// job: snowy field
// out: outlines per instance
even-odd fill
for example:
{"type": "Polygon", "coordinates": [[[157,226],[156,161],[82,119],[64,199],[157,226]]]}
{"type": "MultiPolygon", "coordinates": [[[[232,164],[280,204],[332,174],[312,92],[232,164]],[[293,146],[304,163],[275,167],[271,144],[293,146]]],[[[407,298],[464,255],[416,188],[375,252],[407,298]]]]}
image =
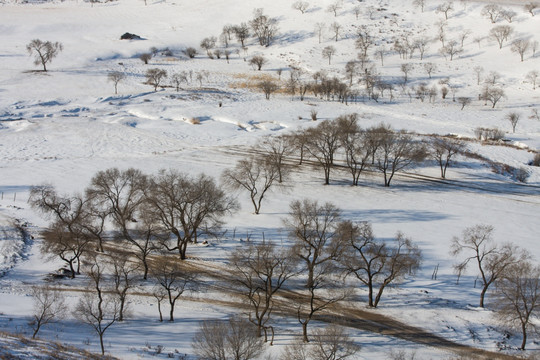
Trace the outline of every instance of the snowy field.
{"type": "MultiPolygon", "coordinates": [[[[540,90],[526,80],[526,73],[540,70],[540,52],[526,51],[523,63],[507,41],[502,48],[487,35],[494,25],[480,13],[486,2],[455,1],[446,24],[447,41],[459,40],[464,32],[463,52],[448,60],[438,52],[437,24],[445,15],[434,11],[443,1],[429,0],[423,12],[409,0],[345,0],[335,16],[326,9],[333,1],[313,0],[305,14],[291,8],[291,0],[200,0],[121,0],[102,4],[71,0],[46,2],[0,1],[0,330],[32,336],[28,321],[32,313],[31,284],[43,284],[47,275],[62,266],[59,260],[48,261],[40,251],[40,232],[49,222],[27,204],[30,187],[50,183],[62,194],[81,193],[98,170],[135,167],[150,175],[162,169],[177,169],[195,175],[202,172],[216,178],[245,156],[248,147],[260,139],[318,125],[309,118],[314,108],[320,121],[356,112],[364,129],[382,123],[423,135],[454,135],[468,140],[468,149],[486,160],[460,157],[457,164],[449,169],[445,183],[430,181],[440,175],[438,165],[431,161],[396,177],[387,189],[379,173],[362,175],[359,187],[351,187],[348,172],[335,170],[329,186],[323,186],[322,172],[307,165],[295,169],[285,191],[272,191],[265,199],[260,215],[255,215],[247,194],[238,193],[241,210],[225,219],[226,238],[206,246],[190,246],[188,255],[210,266],[225,266],[226,258],[249,232],[257,241],[264,235],[278,242],[289,241],[282,228],[292,200],[307,198],[337,204],[346,219],[371,222],[377,237],[391,239],[399,230],[418,244],[425,258],[419,272],[397,289],[387,289],[377,310],[367,309],[365,288],[358,288],[352,306],[394,318],[459,344],[494,352],[507,346],[506,353],[517,355],[522,336],[497,321],[486,297],[487,309],[478,307],[480,287],[473,287],[478,277],[472,269],[456,284],[449,242],[466,228],[480,223],[494,226],[494,239],[500,243],[509,241],[528,250],[536,262],[540,261],[540,168],[529,165],[540,146],[540,120],[532,117],[533,109],[540,109],[540,90]],[[292,65],[303,69],[306,78],[321,70],[345,80],[345,63],[356,58],[355,35],[359,26],[364,24],[374,36],[375,44],[368,53],[384,80],[396,84],[392,100],[386,92],[377,102],[362,96],[347,104],[321,99],[308,92],[304,101],[283,92],[274,94],[267,100],[259,90],[244,87],[242,81],[263,73],[284,85],[292,65]],[[219,36],[224,25],[250,21],[254,8],[264,8],[265,13],[278,19],[279,32],[270,47],[261,47],[254,38],[247,39],[245,51],[232,39],[230,61],[208,58],[198,43],[207,36],[219,36]],[[444,100],[438,93],[433,102],[408,95],[400,86],[402,63],[412,63],[408,87],[426,82],[430,87],[447,78],[459,97],[470,97],[473,101],[462,110],[450,92],[444,100]],[[170,85],[155,92],[144,80],[148,68],[165,69],[169,74],[182,71],[207,74],[182,85],[178,92],[170,85]],[[26,51],[26,45],[35,38],[62,42],[63,49],[43,73],[26,51]],[[507,95],[493,108],[477,98],[483,86],[478,84],[474,67],[483,67],[482,77],[494,71],[501,75],[497,82],[507,95]],[[392,49],[392,39],[408,32],[412,40],[423,35],[432,39],[421,61],[417,51],[411,59],[403,59],[392,49]],[[475,128],[499,128],[505,132],[504,142],[486,144],[475,140],[475,128]],[[493,173],[489,160],[529,173],[526,184],[509,175],[493,173]],[[172,54],[156,54],[146,66],[138,57],[152,48],[171,50],[172,54]],[[268,60],[259,73],[246,62],[258,53],[268,60]],[[106,75],[119,70],[128,76],[118,84],[118,95],[106,75]],[[323,48],[331,45],[337,49],[330,63],[320,55],[323,48]],[[514,133],[506,116],[513,111],[521,115],[514,133]],[[334,21],[343,26],[337,42],[328,28],[334,21]],[[191,45],[199,50],[195,59],[188,59],[181,51],[191,45]],[[388,49],[383,65],[373,52],[382,45],[388,49]],[[143,40],[119,40],[126,31],[142,36],[143,40]],[[314,29],[315,23],[325,23],[321,43],[314,29]],[[423,68],[426,61],[437,65],[430,78],[423,68]],[[354,11],[355,5],[362,9],[357,20],[354,11]],[[438,266],[437,280],[431,277],[438,266]]],[[[124,359],[155,358],[193,358],[191,342],[201,319],[225,319],[240,310],[219,303],[230,296],[216,290],[180,297],[174,323],[159,322],[154,298],[142,295],[130,297],[132,313],[128,320],[111,326],[105,336],[107,354],[124,359]],[[156,355],[158,345],[164,349],[156,355]]],[[[391,352],[404,351],[418,359],[448,359],[455,354],[446,349],[351,327],[347,331],[362,348],[356,359],[388,359],[391,352]]],[[[40,338],[99,352],[99,340],[69,313],[63,321],[42,328],[40,338]]],[[[495,1],[517,13],[511,24],[502,19],[496,24],[514,27],[510,40],[521,37],[539,41],[540,11],[533,17],[524,11],[521,1],[495,1]]],[[[275,316],[276,341],[265,353],[278,360],[284,347],[302,334],[296,317],[275,316]]],[[[66,292],[68,303],[73,306],[81,295],[72,290],[84,285],[83,277],[56,281],[66,292]]],[[[525,355],[540,353],[540,344],[532,333],[525,355]]],[[[147,286],[141,282],[137,289],[143,293],[147,286]]],[[[314,322],[309,328],[323,326],[323,322],[314,322]]]]}

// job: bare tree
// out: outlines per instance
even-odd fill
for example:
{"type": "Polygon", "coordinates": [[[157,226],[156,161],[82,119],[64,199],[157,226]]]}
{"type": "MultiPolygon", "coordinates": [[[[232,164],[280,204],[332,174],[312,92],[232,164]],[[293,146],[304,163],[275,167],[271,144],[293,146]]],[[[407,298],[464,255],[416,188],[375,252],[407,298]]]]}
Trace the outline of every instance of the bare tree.
{"type": "Polygon", "coordinates": [[[254,19],[250,21],[250,25],[261,46],[270,46],[277,33],[278,29],[277,24],[277,19],[271,18],[263,13],[263,9],[259,8],[254,10],[254,19]]]}
{"type": "Polygon", "coordinates": [[[454,266],[459,278],[466,269],[471,261],[476,263],[482,282],[482,290],[480,296],[480,307],[484,307],[484,302],[485,296],[490,285],[496,281],[506,273],[510,267],[526,259],[526,255],[515,246],[511,244],[500,245],[493,243],[492,235],[493,231],[493,227],[489,225],[475,225],[464,230],[462,236],[452,238],[451,253],[455,257],[463,252],[466,253],[466,258],[454,266]]]}
{"type": "Polygon", "coordinates": [[[423,11],[424,13],[425,3],[426,5],[426,0],[414,0],[413,3],[415,6],[420,7],[422,13],[423,11]]]}
{"type": "Polygon", "coordinates": [[[316,24],[315,22],[315,31],[318,35],[318,40],[320,45],[322,39],[322,35],[326,27],[326,25],[325,24],[321,22],[317,22],[316,24]]]}
{"type": "Polygon", "coordinates": [[[540,4],[533,2],[531,2],[524,5],[524,7],[525,11],[529,12],[533,18],[535,15],[535,10],[540,7],[540,4]]]}
{"type": "Polygon", "coordinates": [[[345,152],[345,157],[346,165],[352,176],[352,185],[357,186],[359,182],[359,178],[364,169],[368,167],[371,154],[371,150],[367,133],[358,126],[357,114],[353,114],[340,116],[336,121],[338,121],[343,130],[340,136],[340,144],[345,152]]]}
{"type": "Polygon", "coordinates": [[[108,294],[105,282],[103,265],[95,257],[88,272],[89,282],[87,287],[88,293],[84,296],[80,298],[75,308],[74,313],[75,318],[81,322],[91,327],[99,337],[102,355],[105,353],[104,340],[104,333],[118,320],[119,312],[119,305],[117,299],[112,294],[108,294]]]}
{"type": "Polygon", "coordinates": [[[336,49],[334,46],[328,45],[330,46],[326,46],[322,51],[322,54],[323,58],[327,58],[330,66],[331,63],[331,60],[332,56],[336,53],[336,49]]]}
{"type": "Polygon", "coordinates": [[[267,331],[271,329],[271,345],[273,344],[274,336],[274,328],[268,324],[274,305],[273,297],[280,291],[286,281],[295,274],[296,259],[289,249],[282,248],[278,248],[274,243],[264,241],[258,244],[250,243],[246,246],[242,245],[231,254],[230,261],[232,268],[231,272],[233,283],[240,286],[242,294],[246,296],[251,309],[249,317],[250,322],[257,326],[257,335],[261,337],[264,330],[265,342],[269,341],[267,331]]]}
{"type": "Polygon", "coordinates": [[[484,7],[481,12],[482,15],[490,19],[491,23],[496,23],[501,16],[501,14],[502,8],[499,6],[495,4],[489,4],[485,6],[484,7]]]}
{"type": "Polygon", "coordinates": [[[234,26],[233,27],[233,31],[237,39],[241,44],[242,48],[246,47],[245,46],[245,41],[250,35],[249,26],[245,23],[241,23],[240,25],[234,26]]]}
{"type": "Polygon", "coordinates": [[[34,65],[43,65],[43,71],[46,72],[47,70],[46,65],[51,62],[53,58],[57,56],[63,49],[63,45],[58,42],[43,41],[39,39],[35,39],[25,46],[30,55],[35,55],[34,65]]]}
{"type": "Polygon", "coordinates": [[[119,71],[113,71],[108,73],[108,80],[111,82],[113,82],[115,90],[115,94],[117,94],[117,87],[119,83],[125,79],[125,77],[126,77],[124,73],[119,71]]]}
{"type": "Polygon", "coordinates": [[[147,176],[140,171],[132,168],[121,171],[115,167],[98,173],[92,178],[90,186],[86,189],[87,196],[99,202],[109,216],[113,226],[117,233],[117,237],[135,248],[133,255],[143,264],[144,279],[147,278],[149,265],[148,261],[149,255],[157,250],[157,246],[163,239],[162,229],[158,225],[157,220],[146,205],[145,193],[149,184],[147,176]]]}
{"type": "Polygon", "coordinates": [[[342,27],[342,25],[337,22],[333,22],[330,26],[330,29],[334,35],[335,36],[333,36],[336,42],[337,42],[341,33],[342,27]]]}
{"type": "Polygon", "coordinates": [[[360,50],[365,58],[367,58],[369,48],[374,44],[374,40],[373,37],[369,31],[366,26],[360,26],[357,31],[357,35],[358,37],[355,42],[355,46],[360,50]]]}
{"type": "Polygon", "coordinates": [[[522,333],[522,341],[520,349],[525,350],[529,330],[536,330],[537,326],[533,320],[537,315],[540,308],[540,268],[532,264],[528,261],[520,261],[507,269],[501,277],[496,283],[496,295],[497,299],[496,303],[498,315],[504,325],[508,325],[520,329],[522,333]]]}
{"type": "Polygon", "coordinates": [[[408,75],[412,70],[414,67],[414,65],[410,63],[403,63],[400,68],[403,74],[403,82],[406,84],[408,80],[408,75]]]}
{"type": "Polygon", "coordinates": [[[309,7],[309,3],[307,1],[303,1],[300,0],[293,2],[292,7],[293,9],[301,11],[302,14],[304,14],[309,7]]]}
{"type": "Polygon", "coordinates": [[[188,47],[181,51],[187,56],[191,59],[196,57],[194,56],[196,56],[198,52],[197,51],[194,47],[188,47]]]}
{"type": "Polygon", "coordinates": [[[482,72],[483,74],[484,68],[481,66],[477,66],[473,69],[476,74],[477,81],[477,85],[480,85],[481,77],[482,72]]]}
{"type": "Polygon", "coordinates": [[[255,55],[249,60],[249,64],[255,69],[259,70],[259,72],[262,68],[262,66],[268,62],[262,55],[255,55]]]}
{"type": "Polygon", "coordinates": [[[112,272],[113,292],[117,297],[119,306],[118,313],[118,321],[122,322],[128,309],[128,303],[126,302],[129,290],[134,287],[135,273],[139,268],[139,264],[132,262],[128,253],[120,252],[112,253],[109,261],[112,272]]]}
{"type": "Polygon", "coordinates": [[[41,286],[33,285],[30,291],[33,301],[33,306],[32,319],[29,324],[32,326],[33,332],[32,338],[35,339],[39,331],[43,326],[56,321],[64,316],[67,309],[64,296],[62,292],[49,286],[41,286]]]}
{"type": "Polygon", "coordinates": [[[273,162],[263,158],[250,157],[250,158],[238,161],[234,168],[225,170],[222,175],[224,183],[229,187],[235,190],[243,189],[248,191],[253,205],[255,214],[259,214],[263,198],[266,194],[279,179],[279,171],[273,162]]]}
{"type": "Polygon", "coordinates": [[[334,155],[339,147],[339,139],[341,130],[335,121],[328,120],[324,120],[315,127],[306,130],[307,141],[306,145],[306,149],[309,154],[316,159],[319,165],[323,168],[324,174],[324,184],[328,186],[330,179],[330,173],[334,163],[334,155]]]}
{"type": "Polygon", "coordinates": [[[420,60],[423,60],[423,58],[427,49],[429,44],[431,41],[429,38],[425,37],[421,37],[417,39],[416,39],[413,44],[414,48],[418,49],[420,54],[420,60]]]}
{"type": "Polygon", "coordinates": [[[458,99],[457,99],[461,106],[461,110],[463,110],[465,106],[471,104],[472,100],[470,97],[458,97],[458,99]]]}
{"type": "Polygon", "coordinates": [[[517,16],[517,13],[515,11],[506,9],[501,11],[501,16],[510,23],[512,23],[513,19],[517,16]]]}
{"type": "Polygon", "coordinates": [[[492,108],[495,108],[496,104],[503,98],[506,97],[504,90],[501,88],[493,86],[489,86],[487,83],[484,87],[480,96],[480,100],[485,100],[487,103],[488,101],[492,103],[492,108]]]}
{"type": "Polygon", "coordinates": [[[256,334],[253,330],[253,324],[245,320],[237,318],[231,318],[227,321],[211,320],[206,320],[201,322],[198,330],[192,341],[192,347],[196,356],[201,359],[212,360],[225,360],[229,359],[240,360],[248,360],[255,359],[264,352],[264,344],[261,338],[256,336],[256,334]]]}
{"type": "Polygon", "coordinates": [[[497,41],[498,45],[499,43],[499,48],[502,49],[504,42],[508,40],[508,38],[513,31],[512,27],[508,25],[498,25],[491,29],[489,35],[490,33],[490,37],[497,41]]]}
{"type": "Polygon", "coordinates": [[[515,129],[520,118],[520,114],[516,112],[511,112],[506,115],[506,118],[510,123],[511,124],[513,133],[515,133],[515,129]]]}
{"type": "Polygon", "coordinates": [[[152,296],[156,299],[157,303],[157,306],[159,314],[159,321],[163,323],[163,316],[161,303],[168,297],[168,293],[167,292],[163,287],[159,285],[155,285],[152,291],[152,296]]]}
{"type": "Polygon", "coordinates": [[[414,274],[420,265],[422,257],[420,250],[412,241],[399,232],[393,242],[387,242],[375,239],[370,223],[364,222],[356,224],[349,221],[341,222],[338,232],[341,239],[347,244],[342,254],[341,263],[348,275],[353,274],[360,282],[368,287],[368,302],[370,307],[377,307],[385,288],[391,284],[395,285],[408,275],[414,274]]]}
{"type": "Polygon", "coordinates": [[[196,282],[195,273],[184,268],[185,265],[176,259],[172,259],[164,257],[153,260],[151,267],[151,272],[152,276],[156,281],[166,292],[170,307],[169,316],[169,321],[174,323],[174,311],[176,302],[185,291],[195,290],[196,286],[196,282]]]}
{"type": "Polygon", "coordinates": [[[360,14],[361,16],[362,10],[360,6],[356,6],[353,8],[353,12],[355,15],[356,21],[357,19],[358,21],[360,14]]]}
{"type": "Polygon", "coordinates": [[[140,55],[139,58],[146,66],[151,59],[152,57],[152,54],[150,53],[144,53],[140,55]]]}
{"type": "Polygon", "coordinates": [[[173,247],[168,246],[168,241],[163,241],[163,245],[170,251],[178,251],[181,260],[186,260],[187,247],[188,243],[196,243],[199,236],[217,234],[222,226],[222,217],[237,210],[239,204],[215,183],[214,179],[206,175],[201,174],[195,177],[173,170],[161,170],[152,180],[146,192],[146,208],[151,212],[161,228],[175,237],[173,247]]]}
{"type": "Polygon", "coordinates": [[[390,129],[380,134],[380,138],[381,142],[376,154],[378,169],[383,173],[385,186],[389,187],[392,179],[396,172],[412,166],[419,162],[423,161],[426,155],[426,151],[423,145],[412,138],[412,136],[404,132],[396,132],[390,129]]]}
{"type": "Polygon", "coordinates": [[[530,40],[526,39],[517,39],[512,42],[511,47],[511,51],[514,52],[518,53],[520,56],[521,62],[525,61],[524,60],[524,55],[526,51],[530,48],[530,40]]]}
{"type": "Polygon", "coordinates": [[[429,77],[430,79],[431,77],[433,72],[437,69],[436,64],[435,64],[431,62],[426,62],[428,63],[424,63],[424,69],[427,73],[429,77]]]}
{"type": "Polygon", "coordinates": [[[200,44],[200,47],[206,51],[209,58],[213,59],[213,55],[212,55],[211,51],[216,45],[217,39],[215,36],[211,36],[203,39],[200,44]]]}
{"type": "Polygon", "coordinates": [[[464,45],[464,41],[470,36],[472,32],[469,30],[464,30],[460,35],[460,41],[462,49],[464,45]]]}
{"type": "Polygon", "coordinates": [[[266,80],[264,80],[259,82],[257,85],[261,91],[265,94],[265,99],[268,100],[270,99],[271,95],[272,94],[278,90],[279,90],[279,86],[277,83],[270,79],[266,80]]]}
{"type": "Polygon", "coordinates": [[[286,159],[294,153],[294,148],[293,139],[288,135],[278,135],[280,136],[266,137],[257,143],[256,147],[257,151],[261,152],[262,156],[269,161],[274,163],[279,174],[278,182],[281,183],[288,178],[291,168],[286,162],[286,159]]]}
{"type": "Polygon", "coordinates": [[[154,87],[154,91],[157,91],[157,89],[167,77],[167,73],[166,70],[161,69],[157,68],[151,68],[153,69],[148,69],[146,72],[146,83],[153,86],[154,87]]]}
{"type": "Polygon", "coordinates": [[[464,142],[457,139],[448,139],[446,138],[434,137],[430,144],[431,150],[431,156],[436,160],[440,167],[441,173],[441,178],[446,179],[446,174],[447,168],[454,162],[453,159],[455,156],[465,151],[466,147],[464,142]]]}
{"type": "Polygon", "coordinates": [[[532,85],[534,90],[536,89],[536,85],[538,77],[540,76],[540,72],[535,70],[532,70],[526,74],[526,80],[530,82],[532,85]]]}
{"type": "Polygon", "coordinates": [[[444,2],[444,3],[439,5],[436,10],[437,13],[444,13],[446,21],[447,19],[448,21],[448,14],[449,12],[454,10],[453,3],[454,2],[444,2]]]}
{"type": "Polygon", "coordinates": [[[302,324],[304,341],[309,342],[307,330],[308,325],[314,314],[323,310],[332,304],[345,298],[347,292],[332,275],[335,273],[336,267],[335,260],[339,258],[342,250],[342,243],[336,233],[337,228],[340,220],[341,212],[336,206],[330,203],[319,205],[317,201],[305,199],[301,201],[296,200],[291,203],[289,217],[283,221],[291,237],[295,243],[293,250],[307,272],[307,281],[306,286],[308,293],[307,298],[301,300],[298,309],[298,321],[302,324]],[[328,297],[321,296],[320,292],[328,289],[328,297]]]}
{"type": "Polygon", "coordinates": [[[341,9],[343,5],[341,0],[336,0],[328,6],[327,11],[330,12],[334,13],[334,16],[337,17],[337,12],[341,9]]]}
{"type": "Polygon", "coordinates": [[[459,46],[458,42],[455,40],[451,40],[444,46],[439,50],[445,57],[445,59],[448,55],[450,57],[450,61],[452,61],[454,56],[459,54],[463,52],[463,48],[459,46]]]}
{"type": "Polygon", "coordinates": [[[488,75],[486,75],[484,82],[487,84],[494,86],[501,78],[501,74],[495,71],[491,71],[488,75]]]}
{"type": "Polygon", "coordinates": [[[309,355],[311,359],[330,359],[339,360],[346,359],[355,355],[360,351],[361,347],[352,340],[343,327],[334,324],[330,324],[323,328],[316,329],[313,334],[313,339],[309,355]]]}
{"type": "Polygon", "coordinates": [[[384,66],[384,58],[388,51],[384,46],[379,46],[375,51],[375,56],[379,58],[381,62],[381,66],[384,66]]]}

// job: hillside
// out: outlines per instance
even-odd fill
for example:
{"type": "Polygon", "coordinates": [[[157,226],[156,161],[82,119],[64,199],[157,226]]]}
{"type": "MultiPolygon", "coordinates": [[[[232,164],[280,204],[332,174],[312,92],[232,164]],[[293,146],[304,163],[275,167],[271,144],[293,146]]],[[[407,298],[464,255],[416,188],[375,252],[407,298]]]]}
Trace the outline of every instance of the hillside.
{"type": "MultiPolygon", "coordinates": [[[[96,334],[76,320],[72,310],[84,295],[87,272],[75,278],[50,279],[65,263],[57,257],[42,254],[43,232],[54,220],[27,204],[32,186],[51,184],[61,196],[83,194],[98,171],[135,168],[154,176],[162,169],[173,169],[195,176],[204,173],[221,185],[223,172],[249,156],[260,141],[313,128],[326,121],[355,112],[363,130],[385,124],[395,130],[406,130],[418,143],[429,144],[435,136],[461,140],[467,146],[441,180],[439,165],[431,158],[397,173],[388,188],[374,165],[361,174],[359,186],[352,186],[341,151],[328,186],[313,157],[300,166],[298,152],[286,159],[293,169],[283,188],[272,187],[257,214],[246,191],[226,191],[238,201],[240,210],[224,215],[222,231],[188,247],[188,267],[201,277],[200,289],[182,295],[176,305],[176,322],[159,322],[153,281],[138,278],[128,300],[131,311],[126,321],[113,324],[105,334],[105,351],[112,356],[128,359],[157,357],[194,358],[192,340],[203,319],[226,319],[235,314],[248,314],[239,296],[225,283],[231,255],[251,242],[271,241],[287,249],[293,243],[284,227],[293,200],[308,199],[335,204],[344,220],[370,222],[377,238],[390,241],[399,231],[416,243],[424,258],[415,277],[407,276],[399,287],[386,289],[377,309],[367,307],[367,290],[351,277],[346,281],[354,289],[351,299],[336,306],[336,316],[354,341],[362,347],[354,359],[387,359],[401,351],[418,359],[447,359],[460,353],[484,356],[536,355],[540,347],[531,331],[526,353],[520,352],[521,334],[497,319],[492,289],[487,293],[485,309],[478,306],[481,284],[473,265],[457,283],[453,266],[459,260],[450,254],[452,237],[477,224],[493,225],[493,240],[500,244],[508,242],[528,250],[535,265],[540,258],[537,228],[540,221],[540,167],[531,165],[540,148],[540,79],[534,86],[530,74],[540,71],[540,8],[527,14],[521,1],[454,1],[447,17],[438,9],[445,1],[427,0],[423,10],[411,1],[343,0],[333,13],[330,0],[311,0],[305,13],[292,8],[292,1],[183,0],[53,1],[0,1],[0,194],[1,258],[0,269],[0,330],[31,336],[32,285],[48,284],[64,292],[69,309],[62,320],[42,327],[39,337],[97,352],[101,349],[96,334]],[[225,27],[249,22],[258,8],[274,21],[277,29],[268,46],[261,46],[256,36],[248,37],[243,48],[235,35],[221,35],[225,27]],[[25,48],[34,39],[62,43],[62,50],[47,65],[46,73],[25,48]],[[497,3],[511,19],[499,18],[493,24],[482,12],[487,3],[497,3]],[[345,94],[311,91],[324,80],[334,80],[346,88],[345,94]],[[496,26],[509,26],[513,32],[500,45],[489,33],[496,26]],[[154,87],[146,82],[149,69],[165,70],[168,77],[154,87]],[[512,48],[513,40],[529,40],[523,61],[512,48]],[[278,87],[267,99],[258,84],[266,79],[278,87]],[[505,95],[496,101],[481,98],[492,89],[501,89],[505,95]],[[497,132],[498,140],[478,139],[480,128],[497,132]],[[209,56],[200,41],[213,36],[217,38],[209,56]],[[266,59],[260,70],[249,63],[257,55],[266,59]],[[119,40],[127,32],[140,36],[142,40],[119,40]],[[116,88],[109,75],[114,72],[123,75],[116,88]],[[520,116],[514,130],[507,117],[513,113],[520,116]],[[365,50],[357,46],[360,33],[367,39],[365,50]],[[457,51],[451,54],[440,50],[452,43],[457,51]],[[190,46],[198,51],[193,59],[185,54],[190,46]],[[302,100],[298,86],[309,86],[302,100]],[[151,53],[147,65],[139,57],[151,53]],[[291,93],[291,78],[295,78],[295,93],[291,93]]],[[[303,330],[296,317],[295,295],[301,298],[303,275],[292,278],[281,309],[272,318],[276,339],[261,357],[281,358],[285,347],[301,336],[303,330]]],[[[332,309],[310,322],[310,329],[325,328],[332,309]]],[[[111,248],[131,249],[111,232],[106,239],[111,248]]],[[[104,225],[111,230],[114,220],[109,217],[104,225]]]]}

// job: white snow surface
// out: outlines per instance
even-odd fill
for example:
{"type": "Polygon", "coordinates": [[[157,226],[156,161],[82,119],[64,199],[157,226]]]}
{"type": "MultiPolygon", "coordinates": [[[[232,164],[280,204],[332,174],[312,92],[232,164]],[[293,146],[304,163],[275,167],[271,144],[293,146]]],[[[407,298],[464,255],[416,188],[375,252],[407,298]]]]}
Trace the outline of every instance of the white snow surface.
{"type": "MultiPolygon", "coordinates": [[[[376,237],[389,238],[401,231],[420,245],[425,259],[417,276],[396,289],[387,289],[377,311],[459,343],[497,352],[500,342],[515,350],[522,340],[518,331],[505,338],[507,328],[497,321],[487,299],[487,309],[477,308],[480,289],[473,287],[477,275],[471,269],[456,286],[449,246],[452,238],[474,224],[493,224],[496,242],[512,242],[530,251],[536,261],[540,260],[540,168],[528,165],[540,147],[540,121],[530,117],[534,108],[540,110],[540,91],[524,80],[527,72],[540,69],[540,55],[528,51],[522,63],[506,42],[502,49],[487,35],[494,25],[480,15],[484,2],[456,1],[447,23],[447,40],[456,39],[465,31],[471,32],[464,42],[464,51],[450,62],[439,54],[440,42],[434,39],[422,61],[417,53],[405,61],[394,51],[385,56],[384,66],[372,55],[382,78],[399,83],[401,63],[414,63],[409,82],[435,84],[448,77],[459,95],[474,99],[463,111],[451,97],[422,102],[396,90],[392,101],[387,94],[376,102],[365,99],[350,104],[321,100],[309,93],[303,102],[286,94],[275,94],[267,101],[263,94],[240,86],[246,77],[263,74],[279,79],[276,70],[284,69],[280,79],[287,79],[291,64],[305,69],[306,77],[321,69],[341,78],[346,61],[356,59],[355,28],[364,24],[374,35],[377,46],[391,47],[391,38],[410,30],[412,38],[437,35],[435,23],[445,17],[434,10],[443,1],[429,0],[423,13],[411,1],[345,0],[336,18],[326,10],[331,0],[312,0],[305,15],[291,8],[291,1],[178,0],[121,0],[100,4],[73,1],[0,1],[0,262],[0,330],[32,335],[27,323],[33,310],[28,286],[44,283],[46,276],[61,266],[60,261],[46,259],[40,251],[39,231],[49,222],[26,204],[31,185],[52,184],[62,193],[82,192],[97,171],[113,167],[136,167],[151,175],[161,169],[177,169],[194,174],[202,172],[217,178],[243,156],[242,151],[262,138],[318,124],[310,120],[310,111],[316,108],[320,120],[357,112],[363,127],[384,123],[421,134],[455,135],[470,139],[469,149],[487,159],[529,172],[527,184],[519,183],[510,176],[492,173],[490,164],[464,157],[448,171],[448,185],[398,176],[390,188],[383,188],[380,174],[363,176],[360,187],[350,187],[348,173],[333,172],[330,186],[323,186],[321,172],[307,167],[297,168],[285,192],[273,192],[264,201],[261,215],[254,215],[247,194],[239,193],[242,210],[224,220],[227,231],[287,241],[282,225],[291,200],[309,198],[338,204],[347,219],[372,222],[376,237]],[[250,21],[254,7],[279,20],[279,35],[270,47],[261,47],[250,37],[247,52],[232,53],[230,61],[208,59],[203,49],[195,59],[187,59],[180,51],[188,46],[197,47],[204,37],[220,34],[224,25],[250,21]],[[209,72],[201,86],[195,78],[177,93],[171,86],[157,90],[143,83],[148,68],[163,68],[170,74],[181,71],[209,72]],[[501,74],[500,85],[508,95],[493,108],[476,99],[481,89],[473,69],[478,66],[501,74]],[[34,38],[62,42],[64,49],[42,73],[25,50],[26,44],[34,38]],[[481,144],[473,139],[476,127],[500,128],[506,132],[506,144],[481,144]],[[313,27],[317,21],[329,25],[336,20],[344,29],[337,43],[326,30],[320,45],[313,27]],[[145,66],[138,57],[152,47],[172,50],[173,56],[157,55],[145,66]],[[245,61],[259,53],[270,61],[258,73],[245,61]],[[128,77],[118,85],[118,95],[107,78],[109,71],[123,71],[128,77]],[[12,226],[14,220],[28,224],[27,231],[36,239],[27,243],[12,226]],[[322,48],[331,45],[338,49],[330,66],[321,56],[322,48]],[[510,112],[519,112],[521,117],[514,134],[506,116],[510,112]],[[118,38],[127,31],[142,36],[143,40],[123,41],[118,38]],[[431,79],[422,68],[426,61],[438,65],[431,79]],[[439,266],[438,279],[432,280],[434,267],[439,266]],[[357,21],[353,7],[363,8],[357,21]],[[370,20],[368,7],[376,8],[370,20]],[[189,123],[195,117],[201,124],[189,123]]],[[[132,317],[106,332],[106,351],[114,356],[129,359],[192,355],[191,341],[201,319],[226,318],[235,312],[206,300],[222,299],[223,293],[191,294],[177,305],[175,323],[159,323],[152,297],[131,296],[132,317]],[[162,355],[155,354],[157,344],[164,347],[162,355]]],[[[378,334],[348,329],[362,348],[356,359],[387,359],[391,351],[404,350],[420,359],[448,359],[449,352],[378,334]]],[[[67,313],[63,321],[44,327],[39,336],[93,351],[100,350],[96,336],[67,313]]],[[[539,41],[540,13],[533,17],[523,11],[520,1],[500,1],[501,5],[516,11],[513,38],[525,37],[539,41]]],[[[216,264],[225,264],[228,253],[241,244],[238,236],[204,247],[189,247],[189,255],[216,264]]],[[[276,344],[266,351],[277,359],[286,344],[302,332],[296,318],[276,317],[276,344]]],[[[427,163],[409,172],[437,178],[439,170],[435,163],[427,163]]],[[[83,277],[57,283],[67,289],[82,285],[83,277]]],[[[364,288],[358,288],[356,307],[366,308],[364,288]]],[[[540,345],[530,339],[527,354],[540,351],[540,345]]],[[[76,304],[79,294],[67,291],[69,304],[76,304]]],[[[230,48],[240,49],[234,39],[230,48]]]]}

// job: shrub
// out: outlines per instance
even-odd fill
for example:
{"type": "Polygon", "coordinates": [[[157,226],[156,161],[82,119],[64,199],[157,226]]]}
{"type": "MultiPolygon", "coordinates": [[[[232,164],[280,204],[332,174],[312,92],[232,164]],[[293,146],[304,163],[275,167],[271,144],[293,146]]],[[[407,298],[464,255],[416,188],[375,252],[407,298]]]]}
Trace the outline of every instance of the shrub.
{"type": "Polygon", "coordinates": [[[540,153],[536,153],[531,163],[530,164],[530,165],[535,166],[540,166],[540,153]]]}

